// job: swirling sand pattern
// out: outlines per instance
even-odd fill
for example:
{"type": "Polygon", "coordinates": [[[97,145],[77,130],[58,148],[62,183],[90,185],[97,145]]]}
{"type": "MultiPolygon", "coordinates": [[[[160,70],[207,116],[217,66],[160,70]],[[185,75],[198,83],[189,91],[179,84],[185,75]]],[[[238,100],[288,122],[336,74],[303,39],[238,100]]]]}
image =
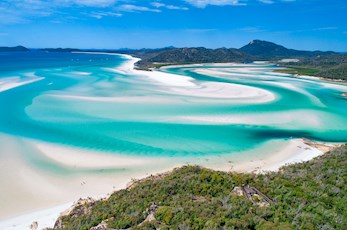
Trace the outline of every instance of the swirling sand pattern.
{"type": "Polygon", "coordinates": [[[307,138],[324,141],[338,142],[347,141],[347,101],[341,94],[347,90],[347,86],[317,81],[294,78],[289,75],[275,74],[271,71],[277,67],[270,64],[198,65],[168,68],[160,72],[134,71],[131,67],[135,60],[125,56],[107,56],[102,54],[70,54],[81,58],[85,55],[92,61],[97,57],[97,64],[87,64],[57,68],[34,69],[33,73],[40,81],[2,92],[0,96],[2,108],[6,108],[6,112],[1,115],[0,131],[33,139],[125,155],[160,156],[193,156],[225,154],[250,150],[272,139],[307,138]],[[120,67],[111,66],[111,62],[104,65],[105,56],[112,60],[120,67]]]}
{"type": "Polygon", "coordinates": [[[29,52],[12,54],[0,54],[0,179],[2,186],[0,193],[0,218],[68,202],[86,196],[105,194],[116,188],[122,188],[132,178],[138,178],[184,164],[197,164],[228,171],[232,167],[236,170],[275,169],[286,163],[309,159],[322,153],[302,143],[298,138],[306,138],[328,142],[347,142],[347,100],[343,95],[347,90],[347,85],[323,81],[313,78],[301,78],[272,72],[277,66],[265,63],[241,64],[209,64],[186,66],[173,66],[154,72],[133,70],[133,65],[138,60],[128,56],[102,54],[29,52]]]}

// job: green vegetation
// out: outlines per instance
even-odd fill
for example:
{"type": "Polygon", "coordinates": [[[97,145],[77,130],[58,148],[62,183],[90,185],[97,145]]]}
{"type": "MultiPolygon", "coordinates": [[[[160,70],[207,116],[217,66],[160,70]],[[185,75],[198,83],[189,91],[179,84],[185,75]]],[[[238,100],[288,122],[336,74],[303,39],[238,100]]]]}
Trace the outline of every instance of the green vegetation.
{"type": "MultiPolygon", "coordinates": [[[[311,58],[302,58],[299,62],[295,63],[289,63],[285,66],[291,68],[290,73],[315,76],[333,79],[347,80],[347,55],[343,54],[332,54],[330,55],[313,57],[311,58]]],[[[286,71],[288,70],[283,70],[286,71]]]]}
{"type": "Polygon", "coordinates": [[[165,65],[180,64],[209,63],[214,63],[237,62],[241,63],[262,60],[271,61],[279,64],[292,69],[288,70],[277,70],[280,72],[295,74],[308,75],[334,79],[338,79],[347,80],[347,55],[333,52],[311,51],[303,51],[291,49],[266,41],[255,40],[239,49],[229,49],[225,48],[213,49],[209,49],[201,47],[193,48],[175,48],[171,47],[162,49],[123,50],[117,52],[125,53],[139,57],[142,59],[137,65],[139,69],[158,68],[165,65]],[[277,61],[283,59],[297,59],[300,61],[286,64],[277,61]]]}
{"type": "MultiPolygon", "coordinates": [[[[109,50],[83,50],[91,52],[104,52],[128,54],[142,59],[136,65],[138,69],[145,70],[149,70],[153,68],[159,68],[163,66],[177,64],[213,63],[225,63],[229,62],[246,63],[254,61],[271,61],[279,64],[285,67],[293,68],[293,70],[283,70],[283,72],[295,74],[310,75],[327,78],[347,80],[347,54],[340,54],[330,51],[326,52],[318,51],[305,51],[290,49],[274,43],[260,40],[253,40],[248,44],[239,49],[231,48],[226,48],[210,49],[202,47],[182,48],[169,47],[156,49],[131,49],[109,50]],[[298,59],[299,62],[286,64],[277,62],[282,59],[298,59]]],[[[42,51],[55,52],[66,52],[81,51],[77,49],[65,49],[60,48],[56,49],[41,49],[42,51]]]]}
{"type": "Polygon", "coordinates": [[[15,47],[0,47],[0,52],[25,52],[30,50],[23,46],[17,46],[15,47]]]}
{"type": "Polygon", "coordinates": [[[291,68],[289,69],[278,69],[273,72],[276,72],[292,74],[306,75],[313,76],[318,76],[319,72],[320,72],[319,70],[315,68],[303,67],[296,67],[288,65],[285,67],[291,68]]]}
{"type": "Polygon", "coordinates": [[[249,174],[231,173],[215,171],[195,166],[187,166],[176,169],[171,173],[159,176],[153,176],[137,182],[127,189],[115,192],[108,199],[99,201],[80,204],[68,215],[62,217],[56,224],[55,229],[88,229],[99,224],[103,221],[109,228],[120,229],[130,228],[135,229],[343,229],[347,224],[347,189],[346,185],[347,175],[347,145],[344,145],[308,162],[301,163],[283,167],[279,172],[271,172],[264,174],[249,174]],[[244,184],[252,185],[275,201],[269,206],[255,205],[245,197],[236,195],[233,189],[244,184]],[[148,218],[151,214],[153,218],[148,218]]]}

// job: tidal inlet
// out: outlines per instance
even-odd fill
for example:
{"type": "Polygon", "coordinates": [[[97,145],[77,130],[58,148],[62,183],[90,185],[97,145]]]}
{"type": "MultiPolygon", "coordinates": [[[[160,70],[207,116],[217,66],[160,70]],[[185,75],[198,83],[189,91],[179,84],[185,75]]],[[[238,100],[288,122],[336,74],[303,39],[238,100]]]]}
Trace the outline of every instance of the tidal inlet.
{"type": "Polygon", "coordinates": [[[256,171],[277,169],[287,163],[308,160],[323,153],[319,150],[305,144],[305,139],[332,144],[347,141],[347,100],[343,95],[347,90],[347,85],[305,76],[299,77],[289,74],[274,72],[279,66],[266,62],[254,62],[246,64],[201,64],[163,67],[153,71],[135,70],[134,65],[138,59],[125,55],[101,53],[68,53],[35,51],[6,53],[0,55],[0,182],[0,218],[2,219],[74,201],[81,197],[104,197],[116,189],[123,188],[134,178],[141,178],[184,165],[199,165],[219,170],[256,171]]]}

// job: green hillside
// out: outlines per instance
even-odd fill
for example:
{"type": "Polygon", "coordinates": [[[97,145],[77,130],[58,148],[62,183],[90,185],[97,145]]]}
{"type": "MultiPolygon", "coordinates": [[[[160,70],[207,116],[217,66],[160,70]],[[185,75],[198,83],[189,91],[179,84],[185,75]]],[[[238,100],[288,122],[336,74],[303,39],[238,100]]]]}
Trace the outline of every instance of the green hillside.
{"type": "Polygon", "coordinates": [[[164,65],[177,64],[208,63],[220,63],[233,62],[242,63],[262,60],[275,62],[282,66],[291,68],[291,70],[283,70],[282,72],[323,77],[333,79],[338,79],[347,80],[347,55],[335,53],[330,51],[326,52],[320,51],[305,51],[290,49],[280,45],[271,42],[258,40],[253,40],[248,44],[239,49],[228,48],[210,49],[201,47],[185,48],[179,48],[169,47],[161,49],[122,50],[112,51],[113,52],[126,53],[143,59],[137,63],[137,68],[147,70],[154,67],[160,67],[164,65]],[[279,62],[282,59],[297,59],[299,62],[287,63],[279,62]]]}
{"type": "Polygon", "coordinates": [[[0,52],[19,52],[28,51],[30,50],[23,46],[16,46],[14,47],[0,47],[0,52]]]}
{"type": "Polygon", "coordinates": [[[195,166],[187,166],[176,169],[171,173],[158,176],[153,176],[137,182],[127,189],[115,192],[108,199],[99,201],[80,202],[70,213],[57,221],[55,229],[90,229],[95,226],[99,225],[99,229],[237,229],[343,229],[343,226],[347,226],[347,186],[347,145],[344,145],[308,162],[301,163],[284,167],[278,172],[272,172],[264,174],[249,174],[231,173],[215,171],[195,166]],[[266,202],[262,196],[254,195],[248,198],[244,195],[239,196],[235,191],[235,187],[246,185],[253,186],[272,200],[272,202],[266,202]]]}

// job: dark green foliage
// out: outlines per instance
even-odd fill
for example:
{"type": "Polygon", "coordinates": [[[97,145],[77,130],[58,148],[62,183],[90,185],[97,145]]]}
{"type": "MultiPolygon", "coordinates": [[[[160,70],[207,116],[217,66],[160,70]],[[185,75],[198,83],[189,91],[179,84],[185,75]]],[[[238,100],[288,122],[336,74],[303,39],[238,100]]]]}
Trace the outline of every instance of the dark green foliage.
{"type": "Polygon", "coordinates": [[[291,68],[291,70],[285,70],[280,72],[285,72],[304,75],[308,75],[327,78],[336,79],[347,80],[347,54],[332,54],[330,55],[324,55],[311,58],[306,58],[300,59],[300,62],[295,63],[291,63],[285,66],[291,68]]]}
{"type": "Polygon", "coordinates": [[[21,46],[17,46],[15,47],[0,47],[0,52],[19,52],[28,51],[30,50],[25,47],[21,46]]]}
{"type": "Polygon", "coordinates": [[[168,50],[159,54],[147,60],[150,62],[163,62],[163,60],[170,63],[174,62],[175,63],[209,63],[224,62],[228,62],[232,60],[236,62],[244,62],[251,59],[249,55],[245,54],[240,51],[236,49],[228,49],[224,48],[214,49],[209,49],[201,47],[196,48],[179,48],[168,50]]]}
{"type": "Polygon", "coordinates": [[[164,176],[150,177],[138,182],[129,189],[116,192],[107,200],[99,201],[91,207],[91,211],[84,215],[67,216],[63,217],[63,223],[66,229],[89,229],[105,220],[109,227],[117,229],[131,228],[136,229],[270,229],[341,229],[347,225],[347,211],[346,188],[347,172],[346,168],[347,144],[308,162],[283,167],[279,172],[272,172],[264,174],[240,174],[215,171],[194,166],[186,166],[175,170],[171,173],[164,176]],[[240,197],[232,193],[233,187],[248,184],[254,186],[275,200],[270,207],[261,207],[253,205],[246,197],[240,197]],[[159,207],[155,212],[153,221],[142,223],[148,215],[148,209],[153,203],[159,207]]]}
{"type": "Polygon", "coordinates": [[[299,57],[311,57],[324,56],[333,54],[337,54],[333,52],[311,51],[303,51],[299,50],[289,49],[277,44],[271,42],[258,40],[253,40],[248,44],[239,49],[241,51],[249,55],[251,55],[258,58],[259,59],[263,59],[270,60],[276,58],[287,58],[292,57],[290,58],[299,57]]]}
{"type": "Polygon", "coordinates": [[[280,71],[295,74],[308,75],[334,79],[340,79],[347,80],[347,55],[333,52],[311,51],[304,51],[289,49],[277,44],[265,41],[255,40],[240,49],[229,49],[225,48],[213,49],[209,49],[201,47],[193,48],[175,48],[171,47],[162,49],[123,50],[117,51],[118,52],[130,54],[141,58],[142,60],[137,63],[138,68],[143,69],[147,69],[153,67],[160,68],[161,66],[173,64],[183,64],[202,63],[249,62],[259,60],[263,60],[276,62],[282,59],[294,58],[299,60],[299,62],[285,64],[280,62],[279,64],[293,69],[289,70],[282,70],[280,71]]]}

